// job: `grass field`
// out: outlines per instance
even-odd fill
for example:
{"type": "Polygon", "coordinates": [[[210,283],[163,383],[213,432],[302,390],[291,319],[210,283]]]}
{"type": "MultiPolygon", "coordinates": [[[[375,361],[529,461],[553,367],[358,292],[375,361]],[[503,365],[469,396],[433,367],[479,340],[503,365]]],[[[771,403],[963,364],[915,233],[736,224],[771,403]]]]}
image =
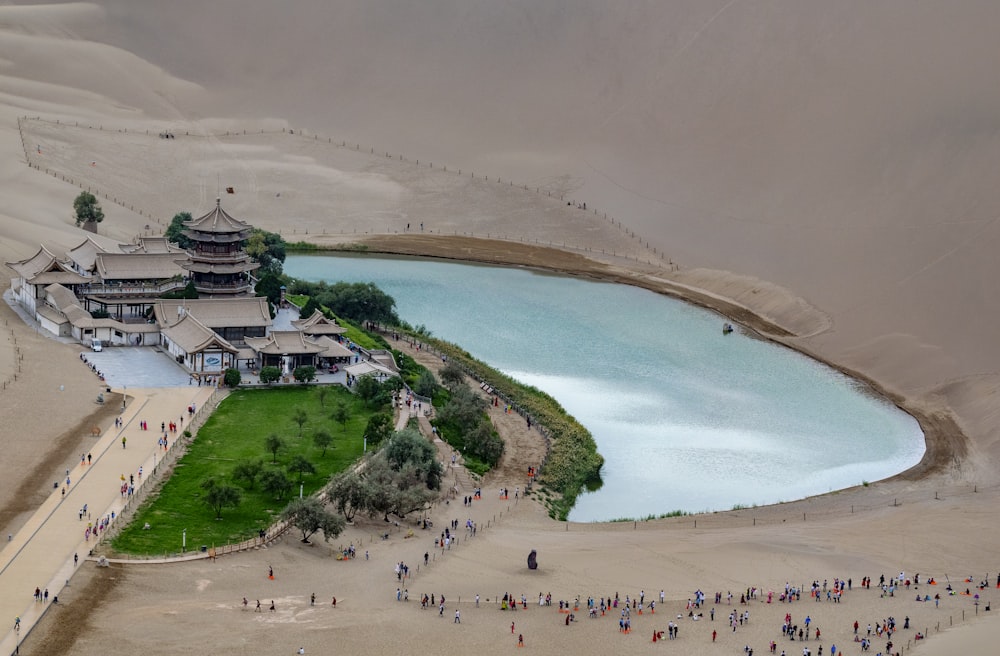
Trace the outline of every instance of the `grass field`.
{"type": "Polygon", "coordinates": [[[160,491],[141,506],[130,524],[112,542],[113,549],[120,553],[152,555],[181,552],[182,533],[186,530],[187,550],[242,541],[270,525],[288,502],[299,494],[298,474],[286,470],[292,458],[300,454],[315,465],[317,472],[303,477],[303,493],[309,495],[321,488],[333,473],[343,470],[361,456],[363,445],[362,434],[372,411],[341,386],[326,386],[326,398],[321,406],[319,386],[295,386],[270,389],[235,390],[220,406],[200,430],[160,491]],[[282,500],[261,491],[259,482],[250,490],[244,481],[235,481],[231,474],[237,463],[248,460],[262,460],[265,468],[282,468],[295,485],[282,500]],[[222,509],[222,520],[216,520],[214,511],[204,501],[203,481],[211,477],[238,488],[243,496],[240,506],[222,509]],[[272,464],[272,453],[265,448],[266,437],[276,433],[288,446],[277,453],[277,464],[272,464]],[[333,443],[324,456],[313,440],[314,433],[324,429],[332,435],[333,443]],[[345,427],[329,418],[338,401],[347,404],[350,417],[345,427]],[[307,414],[301,432],[293,417],[300,408],[307,414]],[[147,522],[150,530],[142,529],[147,522]]]}

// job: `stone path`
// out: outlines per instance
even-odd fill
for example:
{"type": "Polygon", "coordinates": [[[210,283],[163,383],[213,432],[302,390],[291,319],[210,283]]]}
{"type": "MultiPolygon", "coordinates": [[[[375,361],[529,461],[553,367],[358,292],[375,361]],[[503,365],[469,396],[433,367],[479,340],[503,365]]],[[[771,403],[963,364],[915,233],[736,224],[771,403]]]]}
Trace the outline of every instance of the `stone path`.
{"type": "Polygon", "coordinates": [[[137,475],[141,466],[144,476],[136,481],[136,487],[148,481],[164,451],[156,444],[161,436],[160,422],[184,421],[178,432],[169,434],[169,443],[173,444],[187,426],[203,412],[214,391],[208,387],[186,387],[128,390],[131,399],[121,414],[122,428],[111,427],[95,442],[91,450],[91,464],[77,465],[54,481],[51,494],[18,533],[8,537],[0,554],[0,620],[7,623],[7,629],[0,628],[0,654],[12,654],[70,580],[77,567],[83,566],[96,538],[85,539],[88,518],[80,518],[80,511],[86,503],[93,524],[114,512],[117,518],[125,501],[120,495],[121,476],[137,475]],[[36,587],[49,592],[48,601],[36,602],[32,597],[36,587]],[[14,631],[14,617],[20,617],[20,631],[14,631]],[[149,430],[141,430],[139,423],[145,419],[149,430]],[[188,409],[193,404],[197,411],[193,416],[188,409]],[[122,437],[126,437],[126,448],[122,448],[122,437]]]}

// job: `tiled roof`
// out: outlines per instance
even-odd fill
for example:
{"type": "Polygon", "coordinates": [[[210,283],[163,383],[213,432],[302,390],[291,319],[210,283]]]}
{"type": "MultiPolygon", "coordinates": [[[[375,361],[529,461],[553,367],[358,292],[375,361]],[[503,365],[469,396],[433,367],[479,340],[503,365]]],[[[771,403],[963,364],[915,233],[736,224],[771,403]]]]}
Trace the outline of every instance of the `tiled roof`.
{"type": "Polygon", "coordinates": [[[221,208],[221,199],[216,199],[217,203],[214,209],[201,217],[184,222],[184,227],[189,230],[205,233],[226,234],[252,230],[252,226],[248,223],[234,218],[221,208]]]}
{"type": "Polygon", "coordinates": [[[318,309],[309,317],[305,319],[292,320],[292,325],[308,335],[336,335],[345,333],[347,328],[340,326],[335,322],[327,318],[318,309]]]}
{"type": "Polygon", "coordinates": [[[242,297],[211,299],[158,299],[154,307],[156,321],[164,326],[174,325],[186,314],[193,314],[205,325],[212,328],[261,326],[268,327],[272,324],[266,297],[242,297]]]}
{"type": "Polygon", "coordinates": [[[187,258],[176,253],[158,253],[154,254],[138,253],[134,254],[120,253],[99,253],[96,258],[97,274],[102,281],[125,280],[162,280],[185,275],[184,269],[178,264],[178,260],[182,260],[187,258]]]}
{"type": "Polygon", "coordinates": [[[265,337],[245,337],[245,344],[257,352],[272,355],[318,354],[326,349],[314,341],[308,339],[301,333],[297,331],[274,331],[265,337]]]}
{"type": "Polygon", "coordinates": [[[196,353],[211,347],[216,347],[231,353],[237,353],[238,349],[220,336],[213,330],[202,323],[194,316],[187,313],[182,319],[168,328],[161,328],[161,333],[188,353],[196,353]]]}
{"type": "Polygon", "coordinates": [[[107,252],[105,248],[95,242],[89,235],[81,244],[67,251],[67,257],[75,263],[80,270],[87,271],[93,271],[95,266],[96,258],[99,253],[107,252]]]}

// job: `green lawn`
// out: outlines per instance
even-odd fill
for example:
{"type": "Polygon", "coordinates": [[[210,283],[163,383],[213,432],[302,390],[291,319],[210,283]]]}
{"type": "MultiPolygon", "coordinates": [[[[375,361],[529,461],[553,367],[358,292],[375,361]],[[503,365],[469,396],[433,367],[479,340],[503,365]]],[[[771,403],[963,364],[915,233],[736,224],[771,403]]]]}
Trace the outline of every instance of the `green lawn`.
{"type": "Polygon", "coordinates": [[[343,470],[361,456],[363,445],[362,435],[371,412],[349,392],[338,386],[328,386],[325,402],[321,407],[317,386],[296,386],[271,389],[235,390],[206,422],[158,494],[145,502],[128,526],[112,542],[113,550],[123,553],[155,555],[180,552],[182,531],[186,529],[187,549],[237,542],[255,535],[260,528],[266,528],[292,498],[299,494],[298,474],[285,471],[294,484],[293,490],[282,500],[263,493],[258,482],[254,489],[248,489],[244,481],[235,482],[230,473],[239,461],[261,459],[266,468],[278,467],[284,470],[295,455],[301,454],[316,466],[317,473],[304,476],[304,494],[309,495],[321,488],[333,473],[343,470]],[[221,520],[216,520],[214,511],[205,503],[201,483],[212,476],[241,490],[242,501],[238,507],[223,509],[221,520]],[[276,464],[272,464],[272,455],[264,446],[266,437],[275,433],[286,441],[287,449],[278,452],[276,464]],[[346,429],[329,418],[332,410],[339,400],[349,405],[350,416],[346,429]],[[312,435],[322,428],[333,436],[333,444],[324,455],[313,443],[312,435]],[[308,413],[299,438],[299,425],[291,418],[299,408],[308,413]],[[147,522],[150,530],[142,529],[147,522]]]}

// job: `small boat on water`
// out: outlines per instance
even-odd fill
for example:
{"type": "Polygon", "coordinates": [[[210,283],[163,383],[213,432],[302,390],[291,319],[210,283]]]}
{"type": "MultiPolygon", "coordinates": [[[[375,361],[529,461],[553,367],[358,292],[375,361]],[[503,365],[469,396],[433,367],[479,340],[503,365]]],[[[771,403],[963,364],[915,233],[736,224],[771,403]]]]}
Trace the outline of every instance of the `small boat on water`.
{"type": "Polygon", "coordinates": [[[724,323],[722,331],[724,335],[728,335],[734,331],[732,324],[727,322],[728,323],[724,323]]]}

